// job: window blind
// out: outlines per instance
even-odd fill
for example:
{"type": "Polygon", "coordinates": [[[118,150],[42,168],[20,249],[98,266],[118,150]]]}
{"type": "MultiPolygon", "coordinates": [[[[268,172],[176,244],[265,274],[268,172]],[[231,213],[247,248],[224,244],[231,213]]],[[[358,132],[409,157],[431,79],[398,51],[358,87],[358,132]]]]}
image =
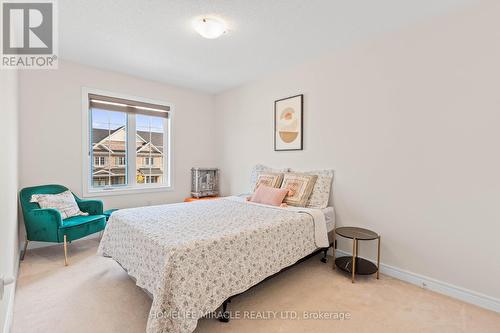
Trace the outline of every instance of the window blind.
{"type": "Polygon", "coordinates": [[[119,98],[112,97],[93,94],[88,94],[89,102],[89,108],[96,108],[106,110],[133,113],[147,115],[151,116],[168,118],[169,116],[170,107],[165,105],[142,102],[119,98]]]}

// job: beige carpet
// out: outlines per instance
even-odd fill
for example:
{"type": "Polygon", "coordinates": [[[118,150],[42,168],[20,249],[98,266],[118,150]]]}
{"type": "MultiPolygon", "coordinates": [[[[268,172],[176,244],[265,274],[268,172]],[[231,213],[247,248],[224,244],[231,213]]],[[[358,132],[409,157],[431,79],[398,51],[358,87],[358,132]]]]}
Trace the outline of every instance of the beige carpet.
{"type": "MultiPolygon", "coordinates": [[[[319,256],[306,261],[234,299],[230,305],[230,309],[244,315],[245,311],[261,311],[260,315],[273,314],[287,316],[285,311],[291,316],[322,311],[333,316],[338,312],[350,314],[350,319],[340,320],[295,320],[275,319],[271,320],[237,319],[225,324],[213,319],[200,319],[196,332],[387,332],[500,332],[500,315],[417,287],[385,276],[378,281],[371,277],[360,277],[354,285],[347,276],[331,269],[331,261],[326,265],[319,262],[319,256]]],[[[41,332],[144,332],[151,301],[115,262],[109,259],[96,256],[97,240],[76,241],[70,245],[70,266],[64,268],[62,246],[55,246],[28,251],[25,261],[21,265],[16,296],[13,327],[14,333],[41,332]]],[[[254,312],[246,315],[260,316],[254,312]]]]}

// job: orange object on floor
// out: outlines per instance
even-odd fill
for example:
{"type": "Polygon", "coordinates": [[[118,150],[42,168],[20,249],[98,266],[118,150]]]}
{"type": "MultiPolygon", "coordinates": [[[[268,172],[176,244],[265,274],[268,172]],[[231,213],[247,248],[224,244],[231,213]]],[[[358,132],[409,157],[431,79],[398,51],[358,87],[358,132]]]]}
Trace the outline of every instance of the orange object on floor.
{"type": "Polygon", "coordinates": [[[204,197],[200,198],[188,197],[190,198],[186,198],[185,197],[184,202],[190,202],[202,200],[211,200],[220,198],[218,197],[204,197]]]}

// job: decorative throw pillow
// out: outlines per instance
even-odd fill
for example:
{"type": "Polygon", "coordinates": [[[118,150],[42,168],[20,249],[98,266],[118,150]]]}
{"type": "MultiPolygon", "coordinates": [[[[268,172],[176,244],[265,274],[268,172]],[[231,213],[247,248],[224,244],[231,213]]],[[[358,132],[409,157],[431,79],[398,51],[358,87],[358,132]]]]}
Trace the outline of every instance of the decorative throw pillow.
{"type": "Polygon", "coordinates": [[[64,219],[75,216],[84,215],[88,215],[88,213],[81,212],[78,206],[72,193],[68,190],[59,194],[36,194],[32,195],[30,202],[37,203],[42,209],[51,208],[58,210],[60,212],[62,219],[64,219]]]}
{"type": "Polygon", "coordinates": [[[252,202],[269,205],[276,206],[280,206],[288,192],[288,189],[275,188],[260,184],[257,188],[255,192],[252,196],[250,200],[252,202]]]}
{"type": "Polygon", "coordinates": [[[263,173],[258,175],[256,185],[255,183],[254,191],[260,186],[258,185],[263,185],[274,188],[279,188],[282,182],[283,178],[283,174],[281,173],[263,173]]]}
{"type": "Polygon", "coordinates": [[[308,201],[312,191],[317,178],[317,175],[309,175],[297,173],[285,173],[281,188],[289,191],[287,196],[285,198],[284,202],[289,205],[294,206],[305,207],[308,201]]]}
{"type": "Polygon", "coordinates": [[[257,179],[260,174],[265,173],[284,173],[289,171],[289,168],[277,169],[266,166],[261,164],[256,164],[252,169],[250,179],[250,189],[253,191],[257,182],[257,179]]]}
{"type": "Polygon", "coordinates": [[[313,175],[317,175],[318,177],[313,188],[311,195],[308,202],[306,206],[308,208],[314,208],[323,209],[327,207],[329,201],[333,178],[334,176],[334,170],[328,169],[323,170],[316,170],[312,171],[302,172],[302,174],[313,175]]]}

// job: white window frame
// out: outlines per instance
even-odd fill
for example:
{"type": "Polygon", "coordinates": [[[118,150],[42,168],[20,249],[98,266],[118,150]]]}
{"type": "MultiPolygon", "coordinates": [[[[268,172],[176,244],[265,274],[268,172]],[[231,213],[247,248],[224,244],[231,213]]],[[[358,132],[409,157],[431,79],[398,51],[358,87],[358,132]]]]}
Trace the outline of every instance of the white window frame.
{"type": "MultiPolygon", "coordinates": [[[[168,102],[106,91],[86,87],[82,87],[82,94],[82,171],[83,169],[82,179],[83,197],[109,196],[139,193],[170,191],[174,191],[173,142],[174,104],[168,102]],[[127,170],[133,170],[128,173],[128,184],[115,187],[109,186],[110,187],[96,188],[92,187],[92,179],[91,175],[93,162],[91,159],[90,128],[89,94],[94,94],[130,100],[147,103],[170,106],[169,117],[166,123],[164,134],[164,150],[168,153],[164,156],[165,170],[165,176],[166,180],[164,184],[153,183],[145,184],[136,184],[136,154],[126,154],[127,170]]],[[[136,134],[135,117],[131,114],[127,114],[128,129],[127,136],[127,151],[135,152],[135,138],[136,134]]]]}
{"type": "Polygon", "coordinates": [[[106,164],[106,160],[105,156],[101,156],[97,155],[96,157],[96,155],[92,157],[94,157],[94,166],[99,166],[97,167],[105,166],[106,164]],[[97,164],[96,161],[99,161],[97,164]],[[102,160],[102,164],[101,162],[102,160]]]}

